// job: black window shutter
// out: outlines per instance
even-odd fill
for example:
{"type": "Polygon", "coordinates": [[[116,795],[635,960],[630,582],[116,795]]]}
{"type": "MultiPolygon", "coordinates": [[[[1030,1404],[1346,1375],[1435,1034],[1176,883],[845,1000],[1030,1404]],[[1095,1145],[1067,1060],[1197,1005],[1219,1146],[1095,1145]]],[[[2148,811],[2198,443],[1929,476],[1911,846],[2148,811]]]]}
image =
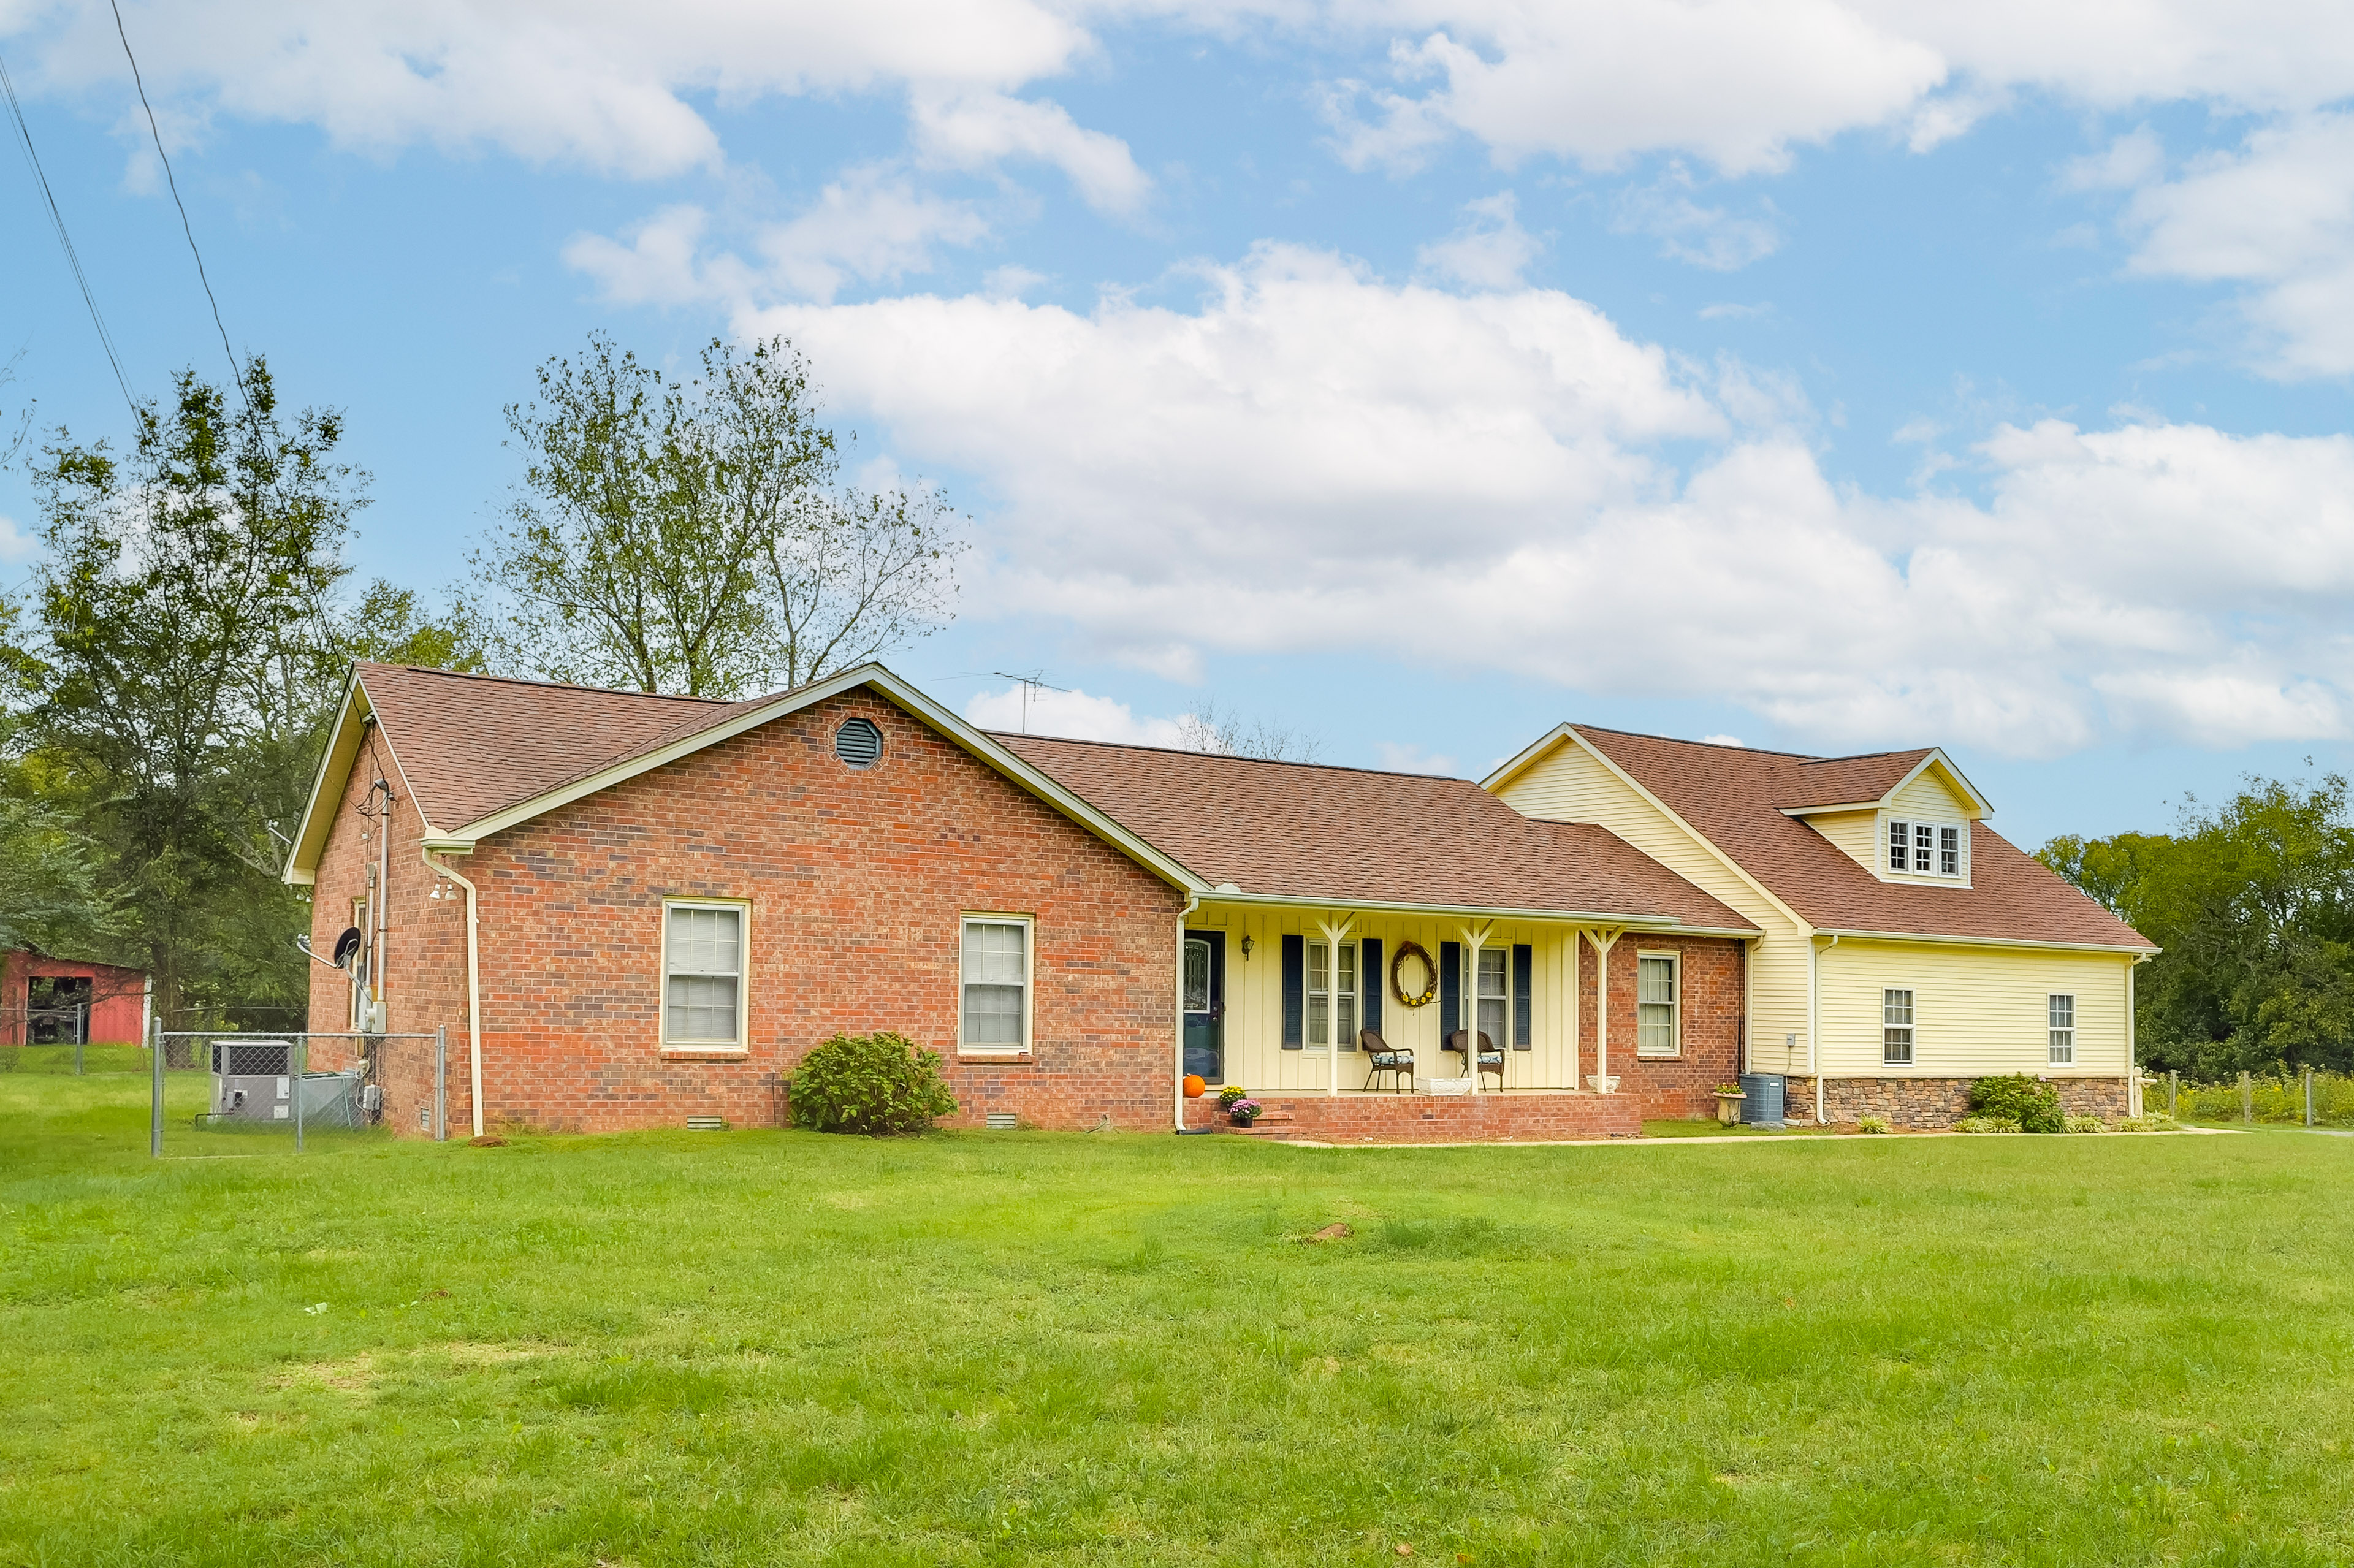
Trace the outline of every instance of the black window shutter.
{"type": "Polygon", "coordinates": [[[1361,1027],[1378,1033],[1382,1027],[1386,976],[1384,967],[1384,942],[1377,938],[1361,940],[1359,980],[1361,1027]]]}
{"type": "Polygon", "coordinates": [[[1304,936],[1288,934],[1282,938],[1281,956],[1283,997],[1282,1048],[1288,1050],[1304,1049],[1304,936]]]}
{"type": "Polygon", "coordinates": [[[1441,1041],[1444,1045],[1460,1026],[1462,947],[1458,942],[1442,941],[1439,959],[1440,1020],[1441,1041]]]}
{"type": "Polygon", "coordinates": [[[1530,944],[1514,944],[1512,948],[1512,1043],[1515,1050],[1532,1050],[1533,947],[1530,944]]]}

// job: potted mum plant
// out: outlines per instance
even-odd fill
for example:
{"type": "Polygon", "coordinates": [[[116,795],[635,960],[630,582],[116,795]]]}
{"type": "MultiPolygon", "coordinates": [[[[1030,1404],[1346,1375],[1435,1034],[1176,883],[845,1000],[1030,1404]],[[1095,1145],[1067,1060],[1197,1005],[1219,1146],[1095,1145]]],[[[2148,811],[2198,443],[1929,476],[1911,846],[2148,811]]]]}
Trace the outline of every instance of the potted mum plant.
{"type": "Polygon", "coordinates": [[[1240,1085],[1229,1084],[1222,1087],[1218,1097],[1218,1101],[1222,1109],[1229,1109],[1237,1102],[1246,1097],[1246,1092],[1240,1085]]]}
{"type": "Polygon", "coordinates": [[[1226,1110],[1235,1126],[1248,1128],[1262,1112],[1263,1107],[1258,1102],[1246,1097],[1226,1103],[1226,1110]]]}
{"type": "Polygon", "coordinates": [[[1741,1106],[1745,1099],[1745,1093],[1736,1082],[1718,1085],[1714,1091],[1717,1107],[1717,1118],[1722,1125],[1735,1125],[1739,1122],[1741,1106]]]}

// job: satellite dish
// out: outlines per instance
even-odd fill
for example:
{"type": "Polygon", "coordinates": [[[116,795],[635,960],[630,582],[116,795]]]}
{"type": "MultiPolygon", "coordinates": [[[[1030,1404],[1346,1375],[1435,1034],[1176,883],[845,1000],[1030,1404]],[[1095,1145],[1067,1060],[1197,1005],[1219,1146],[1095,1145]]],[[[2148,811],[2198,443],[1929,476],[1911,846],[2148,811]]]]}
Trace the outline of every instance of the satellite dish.
{"type": "Polygon", "coordinates": [[[358,927],[347,927],[336,940],[334,950],[334,961],[336,967],[348,969],[362,946],[363,937],[358,927]]]}

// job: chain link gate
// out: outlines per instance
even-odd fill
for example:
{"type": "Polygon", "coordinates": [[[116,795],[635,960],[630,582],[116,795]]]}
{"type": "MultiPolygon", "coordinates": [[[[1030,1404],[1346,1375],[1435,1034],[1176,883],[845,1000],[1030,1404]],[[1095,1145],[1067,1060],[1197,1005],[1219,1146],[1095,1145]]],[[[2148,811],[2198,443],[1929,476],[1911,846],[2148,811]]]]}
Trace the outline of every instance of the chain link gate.
{"type": "Polygon", "coordinates": [[[175,1139],[199,1150],[186,1157],[215,1157],[252,1150],[233,1147],[236,1139],[291,1133],[296,1152],[302,1152],[313,1131],[366,1131],[383,1125],[387,1110],[385,1086],[388,1058],[410,1049],[430,1059],[412,1065],[429,1075],[418,1107],[420,1128],[439,1142],[448,1138],[446,1028],[429,1033],[368,1033],[337,1032],[165,1031],[157,1021],[151,1044],[151,1157],[164,1158],[166,1130],[186,1115],[188,1129],[175,1139]],[[190,1084],[173,1081],[205,1075],[205,1108],[188,1114],[190,1084]],[[194,1068],[167,1072],[167,1056],[184,1044],[194,1068]],[[314,1042],[335,1065],[318,1071],[313,1054],[314,1042]]]}

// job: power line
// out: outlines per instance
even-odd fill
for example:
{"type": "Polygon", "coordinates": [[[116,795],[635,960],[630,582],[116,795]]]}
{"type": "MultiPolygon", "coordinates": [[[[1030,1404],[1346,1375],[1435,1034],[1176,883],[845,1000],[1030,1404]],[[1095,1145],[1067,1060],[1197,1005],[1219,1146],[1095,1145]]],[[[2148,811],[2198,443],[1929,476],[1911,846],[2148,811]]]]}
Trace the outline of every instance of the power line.
{"type": "Polygon", "coordinates": [[[110,0],[121,40],[133,71],[137,92],[151,126],[151,133],[165,175],[168,187],[183,222],[183,228],[228,363],[249,418],[253,412],[243,373],[228,336],[217,302],[207,276],[185,204],[182,199],[160,135],[159,126],[143,88],[143,80],[127,37],[118,0],[110,0]]]}
{"type": "Polygon", "coordinates": [[[0,93],[4,93],[23,148],[44,199],[56,233],[122,392],[136,421],[143,412],[131,388],[89,281],[63,220],[61,212],[37,156],[21,105],[4,62],[0,60],[0,93]]]}

